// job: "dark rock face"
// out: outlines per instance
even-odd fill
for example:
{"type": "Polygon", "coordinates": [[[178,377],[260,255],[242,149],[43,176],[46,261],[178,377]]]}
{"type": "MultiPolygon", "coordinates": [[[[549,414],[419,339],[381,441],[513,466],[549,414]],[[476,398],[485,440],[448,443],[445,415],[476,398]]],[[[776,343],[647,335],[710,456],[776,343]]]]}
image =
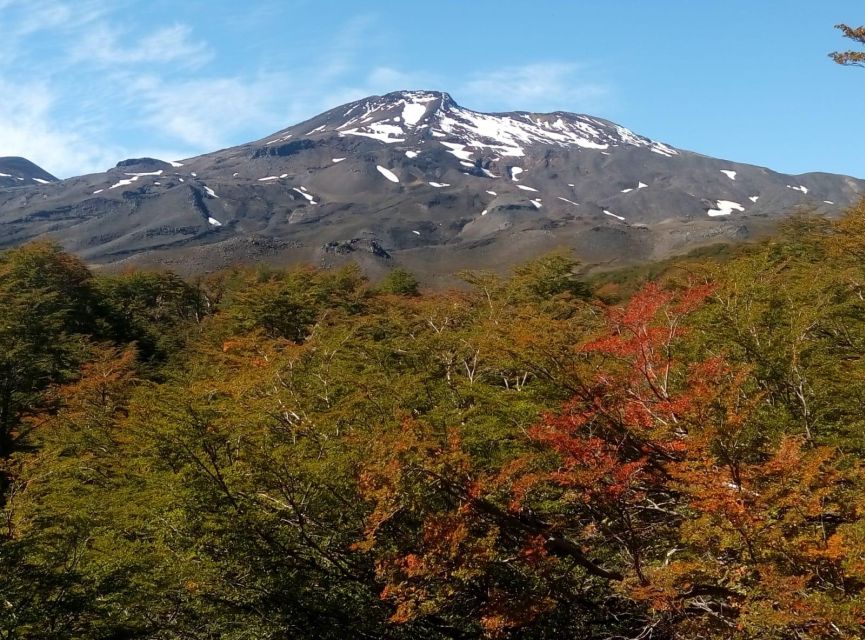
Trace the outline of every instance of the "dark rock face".
{"type": "Polygon", "coordinates": [[[130,171],[134,170],[139,171],[154,171],[159,169],[168,170],[173,166],[169,163],[158,159],[146,158],[132,158],[123,160],[117,163],[115,168],[130,171]]]}
{"type": "Polygon", "coordinates": [[[286,157],[297,154],[301,152],[315,148],[316,144],[314,140],[304,139],[288,143],[256,149],[252,153],[252,159],[260,158],[269,156],[278,157],[286,157]]]}
{"type": "Polygon", "coordinates": [[[252,258],[280,262],[357,260],[372,271],[397,262],[429,278],[467,268],[504,268],[556,247],[569,246],[588,262],[625,263],[658,258],[706,243],[739,241],[767,229],[790,211],[803,207],[834,216],[865,194],[865,181],[820,172],[792,177],[760,167],[721,160],[669,147],[603,119],[561,112],[484,114],[464,109],[445,93],[414,91],[375,96],[337,108],[256,142],[175,163],[148,158],[124,160],[107,172],[46,184],[30,181],[26,189],[0,182],[0,197],[0,247],[48,234],[92,262],[165,264],[189,272],[252,258]]]}

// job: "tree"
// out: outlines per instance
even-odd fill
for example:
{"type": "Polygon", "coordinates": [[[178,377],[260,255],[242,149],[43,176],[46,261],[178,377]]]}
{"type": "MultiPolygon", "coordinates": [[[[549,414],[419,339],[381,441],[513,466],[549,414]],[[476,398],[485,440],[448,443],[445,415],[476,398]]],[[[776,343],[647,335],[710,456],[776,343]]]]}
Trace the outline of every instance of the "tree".
{"type": "MultiPolygon", "coordinates": [[[[47,243],[34,243],[0,254],[0,465],[16,449],[23,435],[20,429],[22,419],[39,408],[45,390],[50,384],[68,381],[76,375],[79,363],[86,357],[86,334],[94,327],[94,310],[91,274],[80,260],[63,252],[58,245],[47,243]]],[[[0,506],[8,476],[0,467],[0,506]]]]}
{"type": "Polygon", "coordinates": [[[419,292],[419,283],[416,277],[409,271],[400,267],[396,267],[389,272],[378,286],[378,290],[384,293],[400,295],[416,296],[419,292]]]}
{"type": "Polygon", "coordinates": [[[94,284],[99,301],[99,309],[104,337],[118,343],[135,342],[141,361],[163,361],[180,350],[188,334],[187,328],[201,321],[206,314],[213,311],[206,309],[203,293],[172,272],[135,272],[107,275],[95,278],[94,284]]]}
{"type": "Polygon", "coordinates": [[[752,246],[746,254],[711,270],[717,285],[714,303],[705,308],[695,320],[695,340],[704,352],[723,352],[729,361],[750,368],[750,376],[765,396],[761,409],[752,415],[753,426],[765,435],[801,435],[816,444],[839,446],[848,452],[863,451],[861,404],[865,395],[862,352],[865,347],[865,273],[863,269],[863,209],[861,203],[836,223],[817,217],[792,219],[772,241],[752,246]]]}
{"type": "MultiPolygon", "coordinates": [[[[865,66],[865,51],[856,51],[851,50],[842,52],[834,52],[828,55],[838,64],[849,66],[853,65],[858,66],[865,66]]],[[[860,44],[865,44],[865,26],[859,27],[851,27],[845,24],[839,24],[835,27],[843,32],[844,37],[848,38],[860,44]]]]}
{"type": "Polygon", "coordinates": [[[475,273],[462,291],[397,296],[370,289],[356,269],[231,272],[195,289],[168,273],[91,277],[79,262],[47,244],[0,256],[0,362],[17,366],[7,469],[14,469],[0,537],[0,638],[318,638],[581,638],[839,640],[865,635],[865,478],[862,467],[865,389],[865,214],[859,205],[841,222],[798,217],[771,240],[751,245],[724,264],[689,264],[609,305],[587,295],[568,256],[543,257],[506,277],[475,273]]]}
{"type": "Polygon", "coordinates": [[[400,433],[378,438],[381,448],[370,456],[360,484],[373,507],[364,548],[377,553],[378,574],[385,584],[382,596],[395,605],[393,621],[403,623],[437,617],[477,634],[502,635],[518,629],[567,629],[576,637],[587,637],[599,632],[633,634],[654,622],[617,592],[622,584],[648,585],[647,566],[672,546],[677,521],[671,518],[665,464],[681,453],[686,414],[695,410],[687,386],[706,379],[710,370],[692,371],[673,354],[673,344],[681,337],[683,317],[692,312],[710,290],[700,286],[678,296],[649,286],[624,309],[607,309],[607,332],[575,349],[587,364],[570,385],[576,392],[559,415],[550,414],[525,432],[529,440],[517,455],[487,471],[473,457],[461,434],[471,432],[464,427],[438,428],[421,420],[408,420],[400,433]]]}
{"type": "Polygon", "coordinates": [[[266,336],[286,338],[295,342],[305,341],[322,313],[339,312],[354,313],[361,309],[366,291],[366,281],[355,264],[333,271],[322,271],[311,268],[303,268],[280,272],[261,271],[242,274],[240,283],[226,298],[224,309],[232,324],[230,330],[235,332],[260,331],[266,336]]]}
{"type": "Polygon", "coordinates": [[[704,285],[673,292],[649,284],[622,308],[607,308],[605,330],[577,347],[586,362],[569,401],[525,432],[531,446],[508,463],[486,472],[470,454],[456,425],[443,430],[419,420],[407,420],[401,433],[378,438],[379,447],[361,474],[361,489],[373,507],[362,549],[375,554],[384,598],[395,606],[392,620],[400,624],[440,618],[472,635],[543,637],[565,627],[575,637],[746,638],[854,638],[862,635],[863,520],[856,505],[865,491],[857,462],[830,447],[815,446],[799,434],[761,434],[757,417],[766,399],[747,366],[730,363],[717,354],[698,360],[687,345],[688,323],[713,290],[704,285]]]}
{"type": "Polygon", "coordinates": [[[519,300],[534,300],[538,301],[566,295],[576,298],[586,298],[589,294],[589,287],[578,277],[577,270],[580,263],[565,252],[552,252],[521,265],[514,270],[514,275],[509,284],[513,296],[519,300]]]}
{"type": "Polygon", "coordinates": [[[128,437],[119,428],[135,383],[135,350],[100,345],[93,348],[93,359],[84,365],[77,380],[53,390],[58,410],[37,417],[29,441],[37,450],[18,455],[20,466],[8,504],[6,538],[0,546],[0,565],[4,574],[0,584],[0,637],[35,639],[55,637],[81,638],[126,637],[132,632],[126,611],[135,607],[134,591],[153,582],[149,560],[154,553],[151,544],[134,535],[121,535],[118,531],[142,531],[142,524],[132,518],[142,500],[128,479],[122,448],[128,437]],[[131,585],[138,577],[150,574],[152,579],[131,585]]]}

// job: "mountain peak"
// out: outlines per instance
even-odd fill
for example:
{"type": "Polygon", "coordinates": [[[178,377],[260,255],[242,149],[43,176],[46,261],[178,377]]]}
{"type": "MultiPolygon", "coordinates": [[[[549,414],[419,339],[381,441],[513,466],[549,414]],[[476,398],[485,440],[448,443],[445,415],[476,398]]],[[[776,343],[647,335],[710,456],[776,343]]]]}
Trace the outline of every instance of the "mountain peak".
{"type": "Polygon", "coordinates": [[[379,97],[384,99],[397,101],[402,100],[412,103],[418,102],[421,103],[436,101],[457,106],[450,94],[446,92],[438,90],[399,90],[380,96],[372,96],[372,98],[379,97]]]}
{"type": "Polygon", "coordinates": [[[45,184],[57,181],[57,178],[50,174],[40,167],[25,158],[19,157],[0,157],[0,188],[4,187],[27,186],[37,184],[45,184]]]}
{"type": "MultiPolygon", "coordinates": [[[[431,116],[443,114],[460,107],[448,93],[440,91],[414,90],[402,90],[378,96],[371,96],[344,106],[345,111],[338,118],[341,122],[335,123],[337,130],[348,128],[355,124],[366,125],[371,123],[394,122],[401,129],[429,128],[431,116]]],[[[344,107],[340,107],[337,111],[342,111],[344,107]]]]}
{"type": "MultiPolygon", "coordinates": [[[[238,259],[304,261],[331,264],[350,258],[375,271],[397,263],[434,278],[461,269],[504,268],[557,246],[572,246],[585,262],[637,262],[715,242],[736,241],[760,233],[794,207],[806,206],[832,214],[854,202],[865,190],[865,182],[828,174],[795,176],[679,150],[637,134],[608,120],[564,111],[485,113],[461,106],[445,91],[411,90],[372,96],[338,107],[262,140],[178,162],[133,157],[104,173],[67,179],[56,185],[39,184],[52,177],[32,174],[32,183],[11,177],[5,186],[0,179],[0,247],[50,233],[91,261],[162,260],[190,271],[224,266],[238,259]]],[[[25,160],[0,160],[0,173],[12,174],[25,160]]]]}
{"type": "Polygon", "coordinates": [[[638,135],[625,128],[603,119],[559,111],[551,113],[514,112],[486,113],[461,107],[447,92],[424,90],[405,90],[369,97],[338,107],[300,125],[281,132],[266,144],[286,141],[290,138],[338,135],[342,137],[366,137],[385,144],[414,144],[424,140],[442,144],[466,162],[474,152],[509,157],[524,157],[529,146],[544,145],[571,146],[599,150],[625,145],[647,148],[654,152],[670,157],[679,154],[674,148],[638,135]]]}

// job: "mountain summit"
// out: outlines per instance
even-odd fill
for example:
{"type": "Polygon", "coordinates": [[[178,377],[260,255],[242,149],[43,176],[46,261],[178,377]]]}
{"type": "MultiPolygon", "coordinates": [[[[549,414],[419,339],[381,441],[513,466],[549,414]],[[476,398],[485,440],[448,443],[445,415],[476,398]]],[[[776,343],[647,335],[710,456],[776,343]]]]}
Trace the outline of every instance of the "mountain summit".
{"type": "MultiPolygon", "coordinates": [[[[447,93],[424,91],[401,91],[371,98],[329,111],[307,123],[316,127],[308,133],[337,133],[343,136],[363,136],[388,144],[398,144],[410,141],[460,139],[460,143],[445,143],[456,157],[463,159],[471,154],[466,149],[497,154],[504,157],[525,157],[527,147],[534,145],[574,146],[602,150],[621,145],[648,148],[660,154],[669,156],[678,154],[673,148],[637,135],[625,128],[598,118],[561,112],[546,114],[532,114],[527,112],[484,114],[460,107],[447,93]]],[[[277,135],[270,143],[279,142],[293,135],[291,128],[277,135]]]]}
{"type": "Polygon", "coordinates": [[[57,178],[53,176],[35,164],[25,158],[17,157],[0,157],[0,188],[26,186],[38,184],[46,184],[57,181],[57,178]]]}
{"type": "Polygon", "coordinates": [[[600,118],[569,113],[480,113],[460,106],[446,92],[402,91],[351,102],[252,143],[177,162],[145,158],[125,160],[109,171],[48,184],[0,189],[0,236],[7,245],[50,234],[93,262],[166,264],[189,272],[252,259],[330,264],[352,258],[374,272],[400,263],[431,279],[464,268],[502,268],[556,247],[569,246],[587,262],[627,263],[658,258],[704,244],[745,239],[771,226],[793,209],[804,207],[833,216],[865,194],[865,181],[824,173],[790,175],[677,149],[600,118]]]}

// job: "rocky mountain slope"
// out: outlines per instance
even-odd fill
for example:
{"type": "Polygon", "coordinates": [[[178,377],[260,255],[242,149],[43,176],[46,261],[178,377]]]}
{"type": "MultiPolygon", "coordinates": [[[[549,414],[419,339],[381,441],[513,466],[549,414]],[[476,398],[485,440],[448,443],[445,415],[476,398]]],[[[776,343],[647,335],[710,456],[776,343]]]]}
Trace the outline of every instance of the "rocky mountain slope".
{"type": "Polygon", "coordinates": [[[0,189],[0,244],[9,245],[48,234],[92,262],[162,264],[186,271],[198,271],[246,260],[331,263],[353,258],[374,272],[400,263],[431,278],[465,268],[502,268],[558,246],[572,247],[585,261],[620,264],[662,257],[703,244],[749,238],[799,207],[835,215],[865,193],[865,181],[823,173],[784,175],[765,168],[712,158],[652,141],[614,123],[594,117],[561,112],[483,114],[461,107],[446,93],[414,91],[372,97],[345,105],[255,142],[175,163],[146,158],[125,160],[109,171],[46,184],[0,189]]]}
{"type": "Polygon", "coordinates": [[[18,157],[0,157],[0,188],[26,186],[52,183],[57,181],[57,178],[48,173],[38,166],[24,158],[18,157]]]}

